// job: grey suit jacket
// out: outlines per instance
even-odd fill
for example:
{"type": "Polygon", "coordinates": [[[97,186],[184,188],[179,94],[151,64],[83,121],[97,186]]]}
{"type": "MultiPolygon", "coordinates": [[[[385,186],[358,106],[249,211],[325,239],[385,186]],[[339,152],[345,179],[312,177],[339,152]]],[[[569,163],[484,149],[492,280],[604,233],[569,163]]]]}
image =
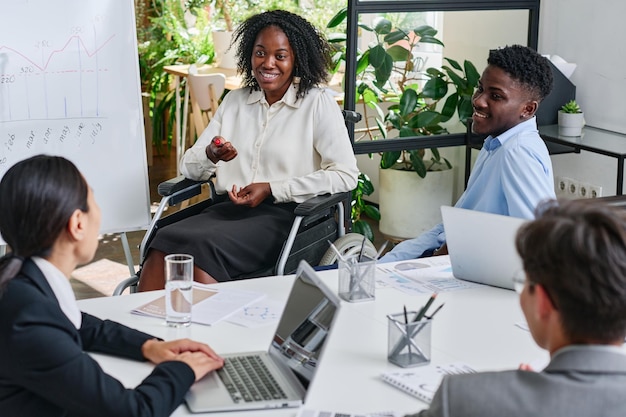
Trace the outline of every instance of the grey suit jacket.
{"type": "Polygon", "coordinates": [[[427,417],[443,416],[460,417],[514,417],[518,416],[583,417],[595,416],[610,417],[626,417],[626,355],[614,351],[582,347],[570,347],[556,354],[543,372],[513,371],[495,372],[460,375],[445,377],[429,408],[412,416],[427,417]]]}

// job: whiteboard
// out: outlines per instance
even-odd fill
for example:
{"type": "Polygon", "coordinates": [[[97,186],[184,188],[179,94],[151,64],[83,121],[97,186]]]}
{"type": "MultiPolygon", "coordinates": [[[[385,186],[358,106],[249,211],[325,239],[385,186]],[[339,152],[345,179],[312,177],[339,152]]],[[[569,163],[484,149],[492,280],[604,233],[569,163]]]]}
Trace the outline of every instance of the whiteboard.
{"type": "Polygon", "coordinates": [[[16,162],[36,154],[62,155],[76,164],[89,183],[102,210],[102,233],[146,229],[150,220],[149,189],[137,51],[133,0],[0,0],[0,130],[0,177],[16,162]]]}

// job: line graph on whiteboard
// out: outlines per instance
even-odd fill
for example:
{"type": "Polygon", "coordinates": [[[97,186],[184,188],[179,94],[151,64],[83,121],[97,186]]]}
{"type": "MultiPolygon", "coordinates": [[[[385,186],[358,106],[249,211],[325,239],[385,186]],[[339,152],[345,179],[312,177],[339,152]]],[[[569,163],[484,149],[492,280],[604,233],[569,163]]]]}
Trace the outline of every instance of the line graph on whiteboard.
{"type": "Polygon", "coordinates": [[[66,0],[59,2],[44,0],[0,0],[0,119],[0,179],[15,162],[36,154],[51,154],[64,156],[74,162],[101,197],[99,203],[104,214],[102,230],[133,230],[149,223],[149,198],[145,152],[145,139],[133,0],[66,0]]]}
{"type": "Polygon", "coordinates": [[[73,26],[67,30],[73,34],[63,41],[59,42],[47,37],[33,39],[30,44],[15,46],[10,42],[0,43],[0,95],[3,99],[0,115],[0,121],[7,122],[11,121],[38,120],[96,117],[102,117],[101,94],[107,93],[101,89],[107,84],[100,79],[111,75],[104,59],[99,59],[99,54],[104,53],[116,35],[114,33],[100,39],[95,23],[92,27],[93,35],[84,36],[89,30],[82,26],[73,26]]]}

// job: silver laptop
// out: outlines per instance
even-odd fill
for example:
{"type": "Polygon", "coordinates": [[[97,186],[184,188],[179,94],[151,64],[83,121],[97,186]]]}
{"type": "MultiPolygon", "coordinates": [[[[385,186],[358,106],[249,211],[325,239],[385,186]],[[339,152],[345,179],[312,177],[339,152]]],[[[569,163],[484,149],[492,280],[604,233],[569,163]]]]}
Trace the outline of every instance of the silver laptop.
{"type": "Polygon", "coordinates": [[[453,274],[456,278],[513,290],[513,278],[515,274],[522,270],[522,262],[515,247],[515,238],[518,228],[529,220],[512,217],[446,206],[442,206],[441,209],[447,244],[453,274]]]}
{"type": "Polygon", "coordinates": [[[273,339],[267,351],[263,352],[246,352],[222,355],[225,359],[225,366],[221,370],[211,373],[193,385],[186,397],[186,404],[191,412],[212,412],[277,408],[298,407],[303,404],[308,389],[322,358],[322,354],[340,305],[339,299],[327,286],[322,283],[316,273],[305,261],[301,261],[296,273],[296,277],[273,339]]]}

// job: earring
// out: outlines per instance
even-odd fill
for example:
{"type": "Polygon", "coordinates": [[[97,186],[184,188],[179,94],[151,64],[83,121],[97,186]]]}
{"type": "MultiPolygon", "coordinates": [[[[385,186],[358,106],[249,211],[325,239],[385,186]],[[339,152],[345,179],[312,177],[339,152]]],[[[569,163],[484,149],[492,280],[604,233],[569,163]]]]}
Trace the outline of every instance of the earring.
{"type": "Polygon", "coordinates": [[[294,76],[293,79],[293,83],[297,85],[298,84],[301,82],[301,77],[297,76],[294,76]]]}

